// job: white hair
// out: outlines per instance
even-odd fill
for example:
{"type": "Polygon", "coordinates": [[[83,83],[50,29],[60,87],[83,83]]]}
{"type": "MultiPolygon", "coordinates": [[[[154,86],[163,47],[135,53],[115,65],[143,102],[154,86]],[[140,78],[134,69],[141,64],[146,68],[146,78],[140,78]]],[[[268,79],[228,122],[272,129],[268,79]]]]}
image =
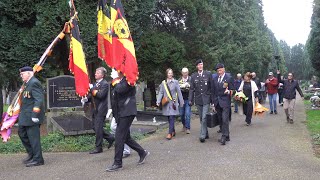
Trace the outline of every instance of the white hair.
{"type": "Polygon", "coordinates": [[[189,72],[188,69],[189,68],[184,67],[183,69],[182,67],[182,72],[189,72]]]}

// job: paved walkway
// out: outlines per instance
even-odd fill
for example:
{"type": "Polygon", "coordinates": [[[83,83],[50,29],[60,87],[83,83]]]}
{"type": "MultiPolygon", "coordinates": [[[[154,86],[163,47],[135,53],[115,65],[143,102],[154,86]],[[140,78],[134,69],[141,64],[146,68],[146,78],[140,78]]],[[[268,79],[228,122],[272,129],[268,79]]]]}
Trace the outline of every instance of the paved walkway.
{"type": "MultiPolygon", "coordinates": [[[[21,159],[25,157],[25,154],[9,155],[0,155],[0,179],[100,179],[217,179],[309,179],[320,180],[320,159],[316,158],[313,154],[312,146],[310,142],[310,137],[305,126],[305,115],[302,99],[296,104],[296,119],[295,124],[291,125],[286,123],[282,107],[278,107],[279,115],[271,115],[267,114],[264,118],[254,118],[253,125],[249,127],[245,126],[244,117],[237,114],[233,114],[231,126],[231,140],[226,146],[222,146],[217,142],[220,135],[216,133],[217,128],[209,129],[210,139],[204,143],[200,143],[198,139],[199,129],[198,117],[193,117],[191,135],[186,135],[178,132],[177,137],[170,141],[165,140],[166,131],[161,132],[143,141],[142,145],[151,152],[151,154],[144,165],[136,166],[138,160],[138,156],[135,152],[128,158],[124,160],[124,166],[123,170],[117,172],[109,173],[105,171],[105,167],[113,162],[113,149],[107,150],[103,153],[96,155],[90,155],[87,153],[45,153],[44,155],[46,166],[27,168],[21,164],[21,159]]],[[[182,125],[178,125],[175,129],[180,130],[182,125]]]]}

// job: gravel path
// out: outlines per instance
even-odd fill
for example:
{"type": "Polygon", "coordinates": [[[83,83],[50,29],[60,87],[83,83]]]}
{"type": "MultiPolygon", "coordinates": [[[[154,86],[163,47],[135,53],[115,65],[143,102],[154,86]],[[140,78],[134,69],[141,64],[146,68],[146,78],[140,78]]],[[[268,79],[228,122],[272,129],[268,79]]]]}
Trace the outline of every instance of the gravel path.
{"type": "Polygon", "coordinates": [[[179,132],[182,124],[176,125],[177,135],[173,140],[169,141],[165,140],[166,130],[144,140],[140,143],[151,152],[151,154],[144,165],[137,166],[138,156],[135,152],[128,158],[124,160],[124,166],[121,171],[110,173],[105,171],[106,166],[111,164],[113,161],[114,148],[109,150],[105,149],[104,153],[93,155],[86,153],[45,153],[44,156],[46,165],[38,167],[28,168],[21,164],[21,159],[25,157],[25,154],[8,155],[0,155],[0,179],[71,179],[173,179],[291,179],[312,179],[316,180],[320,179],[320,160],[314,156],[309,134],[305,126],[305,114],[303,102],[300,98],[296,105],[295,124],[287,124],[282,107],[278,107],[278,115],[267,115],[261,118],[254,118],[251,126],[245,126],[244,117],[237,114],[233,114],[230,132],[231,132],[231,141],[222,147],[218,142],[220,135],[216,132],[218,128],[209,129],[210,139],[204,143],[200,143],[198,139],[199,129],[199,121],[197,116],[193,116],[191,133],[189,136],[179,132]]]}

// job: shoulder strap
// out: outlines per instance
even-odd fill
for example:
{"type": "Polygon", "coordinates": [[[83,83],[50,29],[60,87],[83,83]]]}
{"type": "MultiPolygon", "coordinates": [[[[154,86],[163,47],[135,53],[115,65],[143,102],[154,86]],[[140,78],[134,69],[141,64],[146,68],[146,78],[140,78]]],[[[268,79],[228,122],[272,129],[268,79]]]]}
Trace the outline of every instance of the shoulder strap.
{"type": "Polygon", "coordinates": [[[168,88],[167,84],[165,80],[162,81],[162,82],[166,91],[166,92],[168,96],[171,101],[173,100],[171,93],[168,89],[168,88]]]}

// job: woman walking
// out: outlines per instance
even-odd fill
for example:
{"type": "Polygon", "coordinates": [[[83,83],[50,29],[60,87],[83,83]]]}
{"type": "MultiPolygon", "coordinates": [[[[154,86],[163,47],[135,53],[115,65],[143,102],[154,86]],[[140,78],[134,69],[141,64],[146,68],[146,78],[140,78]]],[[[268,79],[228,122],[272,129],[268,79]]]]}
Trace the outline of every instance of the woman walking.
{"type": "Polygon", "coordinates": [[[243,102],[243,109],[245,116],[246,114],[246,120],[245,118],[246,124],[247,126],[251,125],[251,121],[255,102],[258,102],[258,88],[255,82],[253,81],[252,80],[252,76],[250,72],[247,72],[244,76],[244,81],[242,81],[238,90],[243,92],[248,99],[244,104],[243,102]]]}
{"type": "Polygon", "coordinates": [[[162,81],[160,88],[159,94],[157,100],[157,106],[159,106],[161,102],[162,106],[162,113],[163,115],[168,117],[169,125],[169,130],[168,134],[166,138],[170,141],[174,135],[175,137],[175,125],[174,127],[175,116],[179,116],[179,104],[182,108],[184,103],[183,99],[179,85],[179,82],[173,78],[173,72],[170,68],[166,70],[166,73],[167,79],[162,81]]]}

